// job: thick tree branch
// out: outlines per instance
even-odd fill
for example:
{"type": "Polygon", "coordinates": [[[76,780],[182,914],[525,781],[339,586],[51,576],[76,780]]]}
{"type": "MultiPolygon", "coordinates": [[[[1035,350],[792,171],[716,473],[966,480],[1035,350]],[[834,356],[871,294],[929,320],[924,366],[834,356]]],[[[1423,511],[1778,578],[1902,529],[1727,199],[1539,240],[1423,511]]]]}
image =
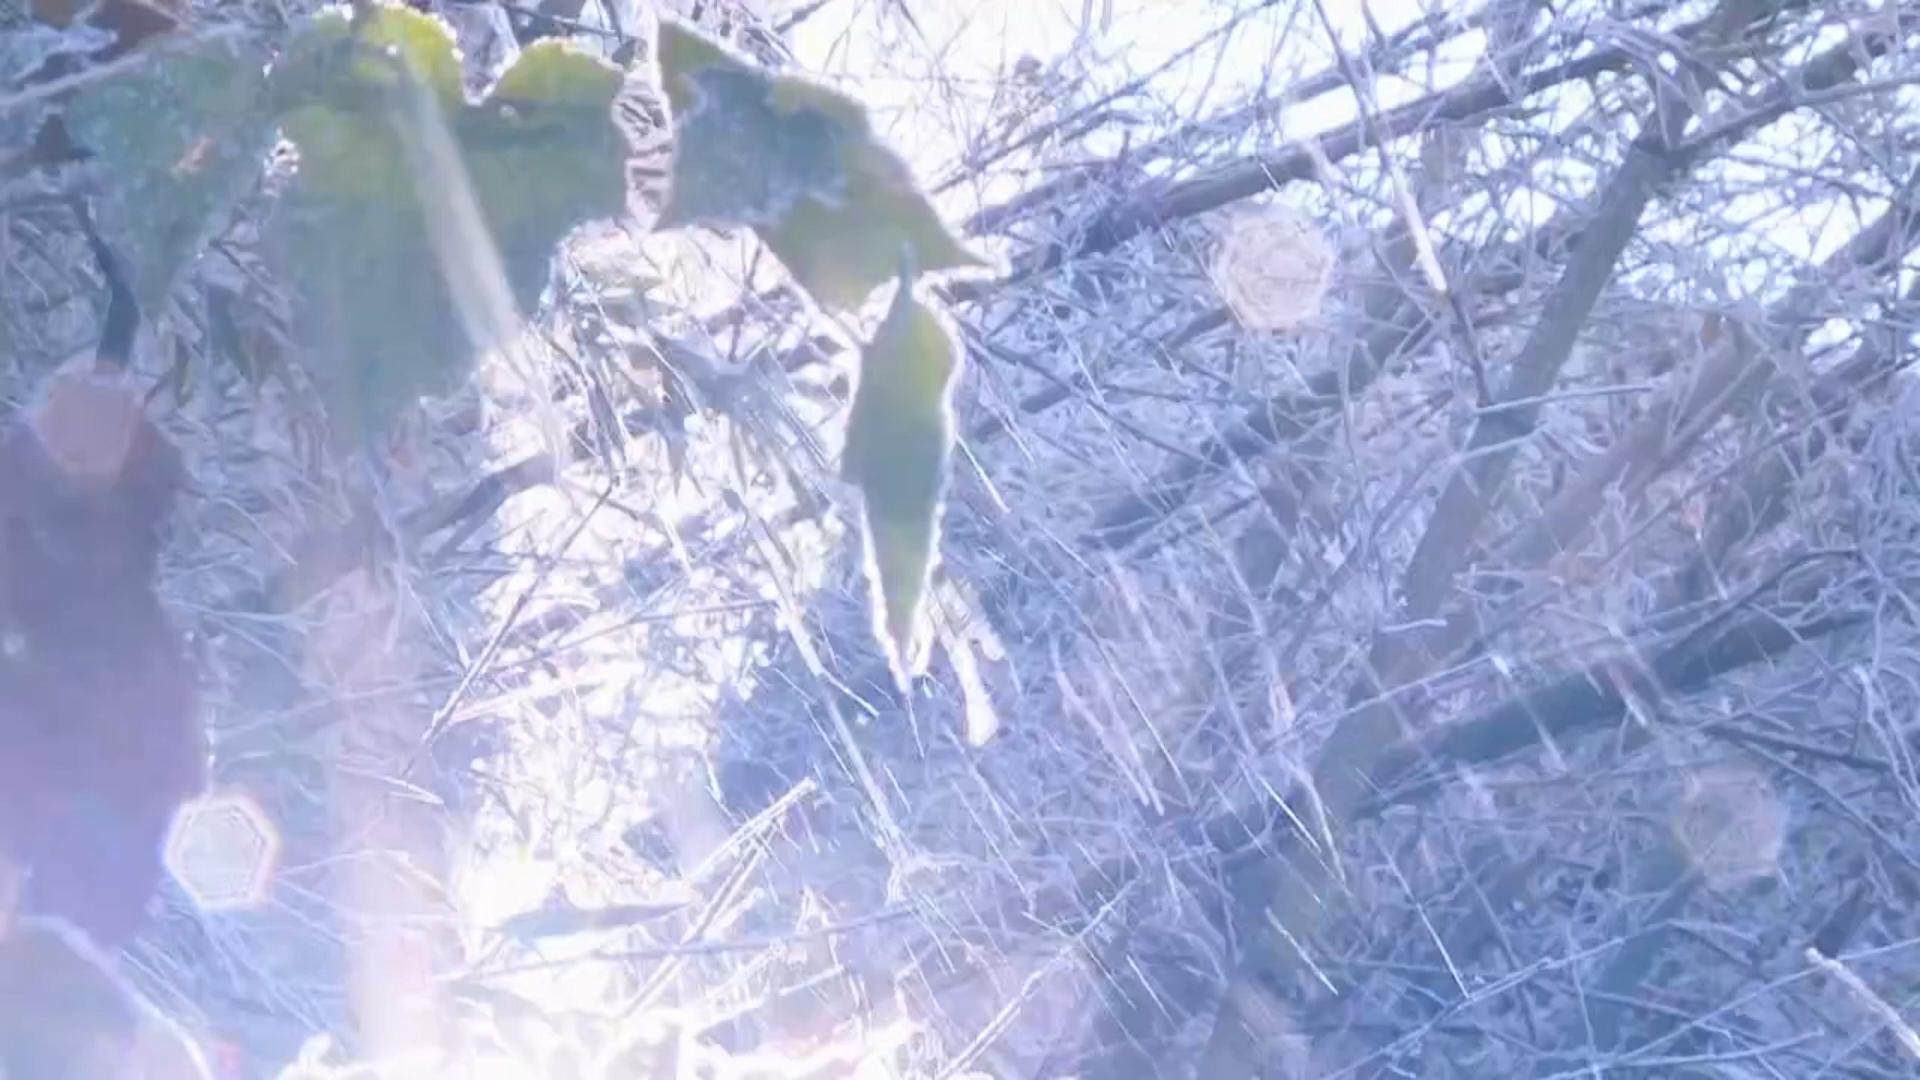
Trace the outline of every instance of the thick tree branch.
{"type": "MultiPolygon", "coordinates": [[[[1100,214],[1082,235],[1040,249],[1023,263],[1016,276],[1047,271],[1075,258],[1105,253],[1147,231],[1314,175],[1320,159],[1338,162],[1374,146],[1373,132],[1390,141],[1439,125],[1474,121],[1554,87],[1625,69],[1636,61],[1634,52],[1612,47],[1541,71],[1513,76],[1484,73],[1445,91],[1434,93],[1384,112],[1371,125],[1360,117],[1316,139],[1316,147],[1296,146],[1278,153],[1247,158],[1156,190],[1139,192],[1100,214]]],[[[1701,27],[1699,23],[1675,32],[1677,38],[1688,38],[1701,27]]]]}
{"type": "MultiPolygon", "coordinates": [[[[1605,187],[1581,245],[1546,299],[1539,319],[1515,359],[1499,405],[1482,413],[1458,468],[1442,494],[1403,577],[1400,622],[1423,623],[1439,613],[1452,595],[1455,578],[1472,552],[1475,537],[1500,496],[1519,443],[1535,431],[1543,397],[1553,388],[1581,329],[1654,196],[1692,163],[1692,156],[1675,149],[1694,109],[1668,82],[1655,81],[1656,106],[1605,187]]],[[[1324,918],[1333,882],[1325,851],[1319,858],[1293,860],[1293,873],[1280,875],[1285,856],[1260,860],[1253,890],[1234,889],[1234,895],[1255,906],[1237,921],[1252,937],[1224,997],[1198,1075],[1213,1077],[1257,1076],[1265,1039],[1258,1017],[1243,1011],[1264,981],[1288,968],[1324,918]]],[[[1377,637],[1369,654],[1370,677],[1358,693],[1371,699],[1341,721],[1321,748],[1308,793],[1316,815],[1327,831],[1341,830],[1370,797],[1384,750],[1402,735],[1391,691],[1427,662],[1418,634],[1377,637]]],[[[1731,7],[1712,16],[1713,38],[1742,32],[1731,7]]]]}
{"type": "MultiPolygon", "coordinates": [[[[1579,334],[1618,260],[1637,229],[1640,216],[1658,190],[1678,173],[1684,162],[1670,150],[1690,112],[1683,102],[1669,99],[1627,151],[1626,158],[1609,182],[1585,234],[1585,240],[1546,299],[1537,323],[1516,358],[1500,404],[1483,411],[1463,453],[1461,464],[1443,491],[1405,573],[1400,622],[1419,622],[1434,617],[1451,595],[1455,577],[1472,551],[1473,539],[1500,496],[1519,446],[1536,428],[1544,397],[1552,390],[1579,334]]],[[[1395,638],[1386,638],[1375,650],[1373,670],[1391,686],[1402,650],[1395,638]]]]}
{"type": "MultiPolygon", "coordinates": [[[[1913,176],[1888,211],[1794,287],[1768,313],[1761,323],[1785,328],[1783,333],[1754,336],[1739,332],[1724,336],[1698,372],[1672,374],[1666,393],[1614,447],[1563,487],[1540,517],[1505,547],[1504,563],[1531,568],[1574,545],[1593,523],[1606,492],[1618,480],[1636,495],[1679,460],[1721,416],[1775,372],[1775,358],[1799,348],[1832,305],[1833,282],[1879,271],[1879,264],[1898,257],[1920,241],[1920,213],[1911,194],[1920,188],[1920,174],[1913,176]]],[[[1771,105],[1793,100],[1795,82],[1807,90],[1826,90],[1856,76],[1861,59],[1886,52],[1894,40],[1886,33],[1870,33],[1835,47],[1810,63],[1792,80],[1776,80],[1754,105],[1735,106],[1721,111],[1751,118],[1776,118],[1771,105]]],[[[1711,126],[1726,126],[1717,114],[1706,122],[1711,126]]]]}
{"type": "MultiPolygon", "coordinates": [[[[989,234],[1034,211],[1056,204],[1093,186],[1105,175],[1127,162],[1144,164],[1172,158],[1197,141],[1225,133],[1236,133],[1289,106],[1341,88],[1346,82],[1338,68],[1331,65],[1288,86],[1277,96],[1260,98],[1182,127],[1127,150],[1122,158],[1080,168],[1030,188],[1003,202],[980,209],[962,224],[969,235],[989,234]]],[[[1450,23],[1439,13],[1401,29],[1367,51],[1367,63],[1376,70],[1395,72],[1408,60],[1424,54],[1480,26],[1488,9],[1484,7],[1450,23]]],[[[1144,80],[1130,81],[1127,89],[1136,89],[1144,80]]],[[[1098,103],[1104,105],[1118,95],[1106,95],[1098,103]]],[[[1067,122],[1062,120],[1044,130],[1053,131],[1067,122]]],[[[1079,110],[1068,120],[1081,117],[1087,110],[1079,110]]],[[[1021,141],[1035,141],[1031,135],[1021,141]]]]}
{"type": "MultiPolygon", "coordinates": [[[[1508,700],[1471,719],[1399,743],[1374,757],[1356,786],[1367,793],[1342,820],[1343,825],[1373,817],[1391,806],[1426,799],[1454,783],[1461,772],[1624,722],[1631,694],[1681,695],[1696,692],[1737,671],[1780,658],[1800,646],[1864,624],[1869,616],[1863,611],[1825,612],[1798,618],[1793,609],[1814,605],[1831,580],[1822,574],[1794,588],[1773,608],[1715,621],[1642,659],[1630,649],[1508,700]],[[1622,673],[1638,668],[1645,680],[1631,689],[1622,686],[1622,673]]],[[[1228,817],[1210,823],[1206,834],[1218,849],[1237,852],[1224,862],[1234,924],[1253,938],[1223,997],[1212,1038],[1196,1075],[1207,1077],[1257,1077],[1263,1048],[1259,1019],[1244,1012],[1263,998],[1261,987],[1286,978],[1296,947],[1261,930],[1278,925],[1303,944],[1328,915],[1329,894],[1317,856],[1301,848],[1299,835],[1286,813],[1275,808],[1254,822],[1228,817]]],[[[1311,794],[1297,791],[1287,797],[1294,806],[1311,805],[1311,794]]]]}
{"type": "MultiPolygon", "coordinates": [[[[1240,461],[1254,459],[1322,427],[1355,394],[1367,387],[1390,360],[1415,348],[1436,331],[1436,311],[1391,282],[1366,291],[1357,320],[1362,329],[1352,359],[1344,367],[1311,377],[1306,392],[1281,393],[1247,409],[1241,416],[1142,489],[1122,497],[1101,511],[1086,540],[1099,548],[1117,549],[1130,546],[1165,518],[1199,494],[1206,481],[1240,461]]],[[[1482,260],[1495,267],[1457,284],[1484,301],[1522,288],[1533,260],[1558,260],[1579,244],[1579,234],[1571,228],[1571,215],[1560,215],[1544,224],[1510,253],[1482,260]]],[[[1397,225],[1383,244],[1390,266],[1411,268],[1413,255],[1402,225],[1397,225]]]]}

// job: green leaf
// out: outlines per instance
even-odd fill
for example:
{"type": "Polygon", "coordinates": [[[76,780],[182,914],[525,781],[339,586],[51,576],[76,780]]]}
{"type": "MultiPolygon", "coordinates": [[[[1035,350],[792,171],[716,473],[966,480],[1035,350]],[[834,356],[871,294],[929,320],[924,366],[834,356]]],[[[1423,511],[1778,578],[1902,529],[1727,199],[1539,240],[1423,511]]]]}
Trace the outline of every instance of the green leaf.
{"type": "Polygon", "coordinates": [[[404,71],[410,70],[448,109],[462,103],[462,69],[448,26],[438,18],[406,7],[381,5],[369,8],[369,17],[356,21],[348,9],[337,7],[318,14],[289,41],[275,74],[276,96],[283,109],[318,100],[378,107],[381,92],[398,88],[404,71]]]}
{"type": "Polygon", "coordinates": [[[850,413],[842,464],[843,475],[862,490],[871,591],[874,597],[876,629],[902,682],[920,669],[916,632],[937,549],[939,512],[953,436],[949,397],[961,355],[949,327],[934,309],[914,295],[911,279],[903,275],[892,305],[871,342],[863,349],[859,380],[850,413]]]}
{"type": "Polygon", "coordinates": [[[480,106],[464,110],[455,129],[480,206],[498,244],[516,297],[527,307],[537,300],[555,244],[571,229],[588,220],[616,217],[625,211],[627,143],[612,121],[612,104],[622,85],[621,71],[558,41],[545,40],[525,49],[480,106]]]}
{"type": "Polygon", "coordinates": [[[943,224],[903,161],[875,138],[865,109],[848,96],[798,77],[773,75],[739,58],[676,21],[665,20],[658,35],[657,57],[675,128],[675,152],[667,201],[660,225],[752,226],[798,281],[820,303],[839,308],[856,307],[899,266],[904,253],[922,273],[986,265],[962,245],[943,224]]]}
{"type": "Polygon", "coordinates": [[[675,157],[672,185],[659,222],[662,226],[703,222],[756,225],[777,223],[803,195],[814,191],[839,193],[844,187],[838,158],[837,133],[831,123],[817,114],[782,115],[767,105],[765,79],[728,69],[708,69],[686,80],[699,88],[693,104],[679,115],[685,118],[680,135],[684,150],[675,157]]]}
{"type": "Polygon", "coordinates": [[[822,304],[844,308],[857,307],[899,264],[903,251],[911,251],[914,265],[925,272],[987,265],[964,248],[937,217],[903,165],[890,151],[873,146],[849,148],[847,157],[858,164],[849,170],[847,194],[840,200],[804,198],[777,224],[756,230],[794,276],[822,304]]]}
{"type": "Polygon", "coordinates": [[[91,151],[103,180],[92,202],[97,226],[126,266],[131,289],[145,310],[153,313],[164,303],[176,278],[200,248],[210,228],[257,176],[274,121],[265,92],[265,51],[250,39],[224,33],[155,48],[143,63],[124,75],[89,84],[67,106],[66,125],[75,142],[91,151]]]}
{"type": "Polygon", "coordinates": [[[439,19],[407,8],[377,7],[356,23],[343,8],[325,11],[295,35],[274,72],[274,96],[282,111],[284,131],[299,149],[298,194],[309,197],[396,204],[411,199],[411,180],[393,119],[402,78],[410,69],[448,112],[463,105],[458,59],[450,30],[439,19]]]}
{"type": "Polygon", "coordinates": [[[343,435],[378,432],[415,398],[452,390],[465,378],[479,349],[488,344],[462,317],[450,279],[431,231],[460,193],[420,189],[419,159],[435,145],[404,105],[405,71],[411,68],[439,113],[459,165],[436,173],[464,177],[519,309],[537,304],[555,246],[576,225],[624,212],[626,143],[613,122],[612,105],[623,78],[617,68],[553,40],[526,49],[482,100],[470,103],[461,91],[459,58],[445,23],[407,8],[379,7],[356,23],[337,11],[316,19],[296,38],[276,76],[276,97],[286,109],[283,129],[299,150],[298,174],[279,217],[284,258],[301,294],[300,330],[315,350],[311,363],[343,435]]]}

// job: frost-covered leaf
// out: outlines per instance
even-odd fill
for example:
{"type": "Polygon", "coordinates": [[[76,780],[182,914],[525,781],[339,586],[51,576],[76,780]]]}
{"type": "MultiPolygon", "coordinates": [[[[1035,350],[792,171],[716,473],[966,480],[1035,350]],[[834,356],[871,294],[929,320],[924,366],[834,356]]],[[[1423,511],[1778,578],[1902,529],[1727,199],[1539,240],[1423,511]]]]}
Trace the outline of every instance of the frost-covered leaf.
{"type": "Polygon", "coordinates": [[[461,313],[430,229],[457,192],[419,189],[418,157],[428,139],[403,101],[402,61],[414,71],[443,124],[460,166],[439,171],[465,179],[519,308],[537,303],[555,246],[574,226],[624,210],[625,141],[613,124],[612,102],[621,85],[618,69],[557,41],[540,42],[523,52],[482,101],[469,103],[461,90],[459,59],[445,23],[407,8],[381,7],[357,28],[342,12],[323,15],[297,38],[276,78],[276,94],[287,108],[284,129],[299,151],[299,174],[281,214],[284,255],[302,294],[302,327],[316,352],[313,362],[339,424],[347,433],[380,431],[397,411],[422,395],[449,391],[465,377],[481,343],[461,313]]]}
{"type": "Polygon", "coordinates": [[[681,82],[694,88],[680,126],[681,152],[675,156],[671,187],[658,224],[664,227],[697,222],[762,225],[776,224],[806,194],[818,192],[838,197],[845,187],[838,157],[838,131],[826,117],[813,113],[784,114],[770,106],[765,77],[726,68],[711,68],[694,73],[681,82]]]}
{"type": "Polygon", "coordinates": [[[590,219],[614,217],[624,211],[626,195],[624,165],[628,145],[613,123],[611,108],[622,82],[620,70],[550,38],[526,48],[479,107],[464,109],[455,130],[482,210],[500,248],[510,282],[522,305],[536,301],[555,243],[573,228],[590,219]]]}
{"type": "Polygon", "coordinates": [[[159,306],[212,227],[257,175],[274,121],[265,92],[265,51],[248,38],[219,35],[156,49],[131,72],[85,86],[67,107],[65,122],[73,142],[91,152],[103,181],[93,202],[98,227],[126,264],[135,298],[151,311],[159,306]]]}
{"type": "Polygon", "coordinates": [[[674,121],[675,149],[669,193],[661,225],[752,226],[803,287],[820,303],[845,308],[857,306],[898,267],[904,251],[923,273],[985,265],[949,232],[899,156],[876,140],[864,108],[845,95],[794,76],[775,76],[745,61],[679,23],[667,19],[658,33],[658,64],[674,121]]]}
{"type": "Polygon", "coordinates": [[[961,354],[941,315],[914,294],[911,281],[903,276],[889,311],[862,355],[859,379],[849,419],[843,458],[843,475],[861,489],[864,501],[870,590],[874,597],[876,628],[902,681],[921,669],[918,624],[937,549],[939,513],[953,433],[949,396],[961,354]]]}
{"type": "Polygon", "coordinates": [[[414,199],[394,117],[402,73],[410,69],[446,111],[457,110],[462,103],[458,62],[447,26],[431,16],[405,8],[377,7],[357,27],[341,9],[324,12],[293,38],[274,74],[274,93],[283,111],[285,132],[299,149],[299,192],[306,197],[398,204],[414,199]]]}
{"type": "Polygon", "coordinates": [[[398,87],[404,72],[409,71],[449,108],[462,102],[462,65],[449,28],[440,19],[404,6],[376,5],[369,7],[367,18],[356,21],[345,8],[332,8],[315,17],[290,40],[275,79],[284,104],[307,98],[378,104],[378,91],[398,87]]]}

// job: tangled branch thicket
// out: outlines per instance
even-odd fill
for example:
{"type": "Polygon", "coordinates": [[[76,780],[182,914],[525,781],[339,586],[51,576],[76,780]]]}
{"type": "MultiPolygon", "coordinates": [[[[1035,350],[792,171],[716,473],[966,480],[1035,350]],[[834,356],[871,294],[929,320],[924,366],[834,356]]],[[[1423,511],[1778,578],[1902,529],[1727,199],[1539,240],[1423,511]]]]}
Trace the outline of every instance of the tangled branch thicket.
{"type": "MultiPolygon", "coordinates": [[[[552,393],[501,363],[360,455],[331,455],[252,230],[275,194],[270,171],[150,322],[144,362],[195,478],[163,583],[205,659],[220,785],[250,792],[281,832],[271,899],[243,912],[198,913],[180,897],[136,952],[143,987],[252,1075],[270,1075],[320,1032],[340,1042],[307,1065],[431,1048],[523,1076],[1908,1076],[1920,1065],[1919,477],[1912,360],[1920,230],[1914,12],[1894,3],[1545,4],[1508,0],[1381,25],[1310,3],[1109,4],[1021,21],[997,4],[828,3],[673,6],[765,63],[843,82],[1005,273],[943,285],[967,352],[926,676],[902,692],[872,636],[852,500],[835,473],[854,327],[799,301],[748,236],[591,227],[565,246],[527,335],[552,393]]],[[[22,388],[89,338],[97,291],[61,185],[96,182],[79,167],[14,171],[1,201],[0,354],[22,388]]],[[[617,58],[645,57],[652,5],[445,1],[477,86],[531,37],[562,34],[617,58]]],[[[643,58],[628,76],[635,216],[658,207],[666,133],[643,58]]],[[[205,3],[189,27],[283,20],[281,7],[205,3]]],[[[2,89],[8,150],[30,144],[18,94],[2,89]]]]}

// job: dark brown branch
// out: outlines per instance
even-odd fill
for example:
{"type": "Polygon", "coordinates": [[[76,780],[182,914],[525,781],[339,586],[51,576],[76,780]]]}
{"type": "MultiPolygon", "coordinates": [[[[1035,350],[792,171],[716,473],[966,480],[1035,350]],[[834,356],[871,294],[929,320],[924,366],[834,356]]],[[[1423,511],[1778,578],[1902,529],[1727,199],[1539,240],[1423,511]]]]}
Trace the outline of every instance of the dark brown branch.
{"type": "MultiPolygon", "coordinates": [[[[1920,174],[1913,176],[1887,212],[1798,284],[1770,310],[1764,322],[1789,328],[1779,339],[1756,341],[1744,333],[1729,334],[1698,373],[1670,378],[1670,394],[1648,411],[1612,449],[1565,486],[1532,527],[1521,533],[1508,547],[1505,562],[1534,567],[1575,542],[1589,527],[1609,486],[1625,474],[1628,490],[1639,491],[1678,461],[1691,446],[1740,399],[1774,373],[1771,357],[1800,347],[1828,309],[1832,283],[1897,258],[1920,240],[1920,210],[1913,205],[1912,193],[1920,187],[1920,174]]],[[[1888,34],[1870,33],[1835,47],[1808,64],[1794,79],[1807,90],[1825,90],[1855,77],[1862,59],[1885,52],[1894,41],[1888,34]]],[[[1756,122],[1778,118],[1775,106],[1795,99],[1794,84],[1784,79],[1773,82],[1756,105],[1728,109],[1756,122]]]]}
{"type": "MultiPolygon", "coordinates": [[[[980,209],[962,224],[969,235],[991,233],[1029,213],[1075,195],[1097,183],[1101,177],[1128,162],[1145,164],[1170,157],[1210,133],[1240,130],[1291,105],[1338,89],[1346,83],[1338,68],[1330,66],[1290,84],[1280,96],[1261,98],[1188,125],[1128,150],[1124,157],[1080,168],[1033,187],[1001,203],[980,209]]],[[[1407,26],[1369,50],[1366,62],[1375,70],[1394,72],[1409,58],[1431,51],[1482,24],[1485,7],[1456,22],[1445,26],[1438,15],[1407,26]]]]}
{"type": "MultiPolygon", "coordinates": [[[[1608,185],[1580,246],[1543,304],[1540,317],[1512,365],[1513,374],[1503,389],[1503,403],[1483,412],[1463,452],[1461,464],[1443,492],[1405,572],[1401,620],[1415,623],[1435,616],[1451,595],[1455,578],[1472,549],[1473,539],[1499,498],[1520,443],[1534,432],[1545,396],[1553,389],[1578,335],[1656,192],[1678,174],[1684,162],[1670,150],[1689,114],[1683,102],[1669,101],[1635,140],[1608,185]]],[[[1388,638],[1375,649],[1373,669],[1391,683],[1402,650],[1388,638]]]]}
{"type": "MultiPolygon", "coordinates": [[[[1385,285],[1369,291],[1357,320],[1363,328],[1354,357],[1344,368],[1312,377],[1305,393],[1280,393],[1246,410],[1238,419],[1146,487],[1116,500],[1099,514],[1087,540],[1096,547],[1114,549],[1130,546],[1167,516],[1195,497],[1207,480],[1241,460],[1251,460],[1308,433],[1327,421],[1347,398],[1368,386],[1390,360],[1415,348],[1435,331],[1433,312],[1400,289],[1385,285]]],[[[1499,269],[1465,282],[1482,300],[1510,292],[1524,285],[1526,265],[1534,258],[1559,258],[1578,244],[1578,238],[1559,217],[1540,228],[1508,258],[1490,259],[1499,269]]],[[[1397,225],[1382,245],[1392,266],[1412,266],[1411,247],[1402,225],[1397,225]]]]}
{"type": "Polygon", "coordinates": [[[1624,69],[1634,62],[1633,54],[1623,49],[1607,49],[1539,72],[1507,77],[1485,74],[1450,89],[1412,101],[1381,114],[1372,125],[1359,118],[1316,139],[1317,147],[1297,146],[1276,154],[1250,157],[1159,189],[1141,192],[1101,213],[1081,236],[1050,245],[1026,260],[1016,276],[1047,271],[1075,258],[1107,252],[1145,232],[1314,175],[1319,158],[1337,162],[1374,146],[1369,128],[1391,141],[1438,125],[1472,121],[1557,86],[1624,69]]]}
{"type": "MultiPolygon", "coordinates": [[[[1699,552],[1679,574],[1670,601],[1682,602],[1709,595],[1709,584],[1722,562],[1738,545],[1767,531],[1786,517],[1794,480],[1827,450],[1833,435],[1843,431],[1855,406],[1871,392],[1883,388],[1897,371],[1912,361],[1897,344],[1895,332],[1883,328],[1869,336],[1847,360],[1816,379],[1809,393],[1814,407],[1798,437],[1787,440],[1778,450],[1745,470],[1704,534],[1699,552]]],[[[1896,311],[1920,308],[1920,280],[1913,282],[1896,311]]]]}
{"type": "MultiPolygon", "coordinates": [[[[1669,83],[1655,82],[1656,106],[1607,184],[1581,244],[1543,305],[1540,317],[1515,360],[1499,406],[1483,411],[1453,478],[1443,492],[1402,579],[1401,621],[1425,622],[1444,609],[1482,525],[1499,498],[1519,443],[1534,432],[1543,397],[1554,387],[1579,333],[1652,198],[1694,161],[1676,147],[1694,109],[1669,83]]],[[[1263,1040],[1258,1016],[1243,1014],[1245,1003],[1259,1000],[1262,983],[1295,966],[1292,957],[1324,919],[1331,882],[1323,862],[1287,859],[1284,855],[1258,860],[1253,890],[1235,889],[1236,903],[1254,905],[1236,921],[1252,937],[1221,1004],[1198,1074],[1211,1077],[1257,1076],[1263,1040]],[[1284,927],[1285,941],[1270,927],[1284,927]]],[[[1371,699],[1341,720],[1320,750],[1312,776],[1311,803],[1332,830],[1342,828],[1375,795],[1381,767],[1396,758],[1387,748],[1402,736],[1393,690],[1423,670],[1428,659],[1418,635],[1380,635],[1371,646],[1367,676],[1356,692],[1371,699]]],[[[1654,682],[1663,687],[1684,686],[1700,672],[1717,670],[1710,644],[1705,652],[1669,653],[1655,667],[1654,682]]],[[[1626,707],[1610,680],[1561,689],[1572,695],[1591,695],[1609,711],[1626,707]]],[[[1530,728],[1560,722],[1597,711],[1568,707],[1539,716],[1523,714],[1530,728]]],[[[1711,17],[1713,38],[1742,32],[1732,12],[1751,9],[1729,8],[1711,17]]],[[[1758,643],[1778,625],[1754,629],[1758,643]]]]}
{"type": "MultiPolygon", "coordinates": [[[[1464,770],[1498,761],[1543,744],[1581,734],[1625,718],[1628,699],[1617,684],[1624,657],[1614,656],[1511,699],[1471,719],[1452,724],[1428,736],[1404,741],[1380,757],[1364,779],[1372,795],[1361,812],[1369,817],[1387,807],[1423,798],[1464,770]],[[1413,774],[1424,767],[1426,780],[1416,780],[1413,774]]],[[[1649,667],[1650,687],[1661,694],[1676,696],[1698,692],[1731,672],[1777,658],[1800,645],[1864,623],[1866,615],[1853,612],[1824,615],[1796,625],[1774,611],[1761,611],[1741,618],[1714,632],[1692,635],[1656,653],[1649,667]]],[[[1810,586],[1795,589],[1792,600],[1808,603],[1817,590],[1810,586]]]]}
{"type": "MultiPolygon", "coordinates": [[[[1390,806],[1429,797],[1463,771],[1624,722],[1629,702],[1616,685],[1622,666],[1638,662],[1625,653],[1560,678],[1499,705],[1474,718],[1399,745],[1378,756],[1359,782],[1376,796],[1358,804],[1346,822],[1373,817],[1390,806]]],[[[1285,945],[1258,931],[1272,918],[1303,940],[1324,917],[1321,900],[1301,889],[1314,857],[1300,850],[1299,837],[1283,812],[1276,810],[1258,822],[1223,817],[1208,826],[1207,835],[1216,846],[1239,852],[1226,861],[1233,923],[1254,938],[1223,997],[1212,1037],[1198,1076],[1245,1077],[1260,1075],[1252,1065],[1260,1052],[1258,1019],[1241,1015],[1245,1003],[1259,998],[1237,988],[1265,983],[1287,965],[1285,945]]],[[[1704,635],[1692,635],[1657,653],[1649,668],[1651,688],[1669,696],[1695,692],[1734,672],[1779,658],[1795,648],[1865,623],[1863,612],[1828,613],[1797,625],[1772,611],[1760,611],[1704,635]]],[[[1823,582],[1796,591],[1794,600],[1807,601],[1823,582]]]]}

